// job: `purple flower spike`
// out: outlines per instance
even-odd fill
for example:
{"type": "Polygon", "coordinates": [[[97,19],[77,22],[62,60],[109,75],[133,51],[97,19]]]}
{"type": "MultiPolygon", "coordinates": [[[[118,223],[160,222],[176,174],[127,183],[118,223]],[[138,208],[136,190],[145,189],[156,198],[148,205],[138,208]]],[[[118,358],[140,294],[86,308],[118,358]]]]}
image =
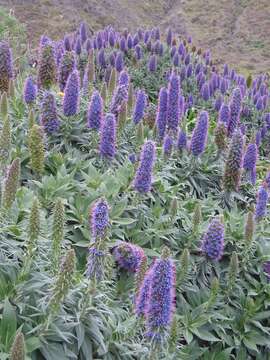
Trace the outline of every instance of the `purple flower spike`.
{"type": "Polygon", "coordinates": [[[112,114],[107,114],[103,122],[101,130],[100,142],[100,146],[99,148],[101,156],[105,158],[111,159],[115,156],[116,148],[115,141],[116,143],[116,123],[115,116],[112,114]]]}
{"type": "Polygon", "coordinates": [[[253,185],[255,184],[256,180],[256,171],[257,151],[257,145],[254,143],[250,143],[247,148],[244,157],[243,164],[243,168],[248,172],[250,176],[250,180],[253,185]]]}
{"type": "Polygon", "coordinates": [[[147,98],[145,93],[143,90],[139,90],[136,97],[136,101],[134,110],[133,115],[133,121],[136,125],[137,124],[142,120],[147,103],[147,98]]]}
{"type": "Polygon", "coordinates": [[[214,107],[216,111],[219,111],[221,107],[223,102],[223,98],[222,96],[218,96],[215,101],[214,107]]]}
{"type": "Polygon", "coordinates": [[[98,55],[98,63],[101,68],[106,68],[106,61],[104,49],[103,48],[99,50],[98,55]]]}
{"type": "Polygon", "coordinates": [[[65,89],[63,103],[63,112],[65,116],[72,116],[78,113],[79,100],[80,84],[79,74],[77,70],[74,70],[70,75],[67,81],[67,83],[65,89]]]}
{"type": "Polygon", "coordinates": [[[53,94],[49,92],[45,92],[41,103],[41,110],[40,123],[43,127],[45,132],[48,134],[52,134],[58,131],[60,126],[60,122],[58,118],[55,98],[53,94]]]}
{"type": "Polygon", "coordinates": [[[257,193],[257,198],[255,214],[255,218],[257,222],[258,222],[263,219],[266,215],[267,210],[268,196],[269,198],[268,192],[265,186],[263,184],[259,189],[257,193]]]}
{"type": "Polygon", "coordinates": [[[99,130],[101,126],[103,118],[103,101],[98,91],[94,91],[92,95],[91,100],[90,102],[87,116],[88,126],[90,129],[99,130]]]}
{"type": "Polygon", "coordinates": [[[29,76],[26,80],[24,86],[24,102],[29,105],[34,103],[37,93],[37,87],[31,76],[29,76]]]}
{"type": "Polygon", "coordinates": [[[182,151],[183,150],[187,148],[187,137],[185,131],[181,130],[180,130],[178,135],[177,142],[177,146],[178,150],[182,151]]]}
{"type": "Polygon", "coordinates": [[[223,255],[224,245],[224,226],[223,224],[218,217],[215,217],[210,223],[206,232],[204,235],[202,242],[202,248],[201,246],[202,252],[203,252],[211,259],[216,261],[220,260],[223,255]]]}
{"type": "Polygon", "coordinates": [[[136,58],[138,61],[141,60],[143,55],[141,46],[140,45],[136,45],[135,48],[135,52],[136,58]]]}
{"type": "Polygon", "coordinates": [[[173,31],[169,28],[167,32],[166,41],[168,46],[170,47],[172,43],[172,35],[173,37],[172,32],[173,31]]]}
{"type": "Polygon", "coordinates": [[[270,190],[270,171],[268,171],[265,178],[265,183],[268,189],[269,192],[270,190]]]}
{"type": "Polygon", "coordinates": [[[84,44],[87,38],[87,25],[85,23],[81,23],[80,28],[80,33],[81,43],[84,44]]]}
{"type": "Polygon", "coordinates": [[[120,49],[122,52],[126,52],[126,41],[124,37],[123,36],[120,40],[120,49]]]}
{"type": "Polygon", "coordinates": [[[164,138],[163,149],[163,154],[168,157],[169,156],[171,155],[173,147],[173,139],[170,135],[166,135],[165,140],[164,138]]]}
{"type": "Polygon", "coordinates": [[[219,122],[223,122],[226,125],[228,125],[230,121],[230,110],[229,106],[224,103],[221,106],[219,113],[219,116],[218,120],[219,122]]]}
{"type": "Polygon", "coordinates": [[[58,71],[58,78],[59,86],[61,91],[64,91],[68,77],[72,73],[75,68],[75,55],[73,51],[66,51],[63,55],[61,59],[58,71]]]}
{"type": "Polygon", "coordinates": [[[93,240],[96,241],[100,239],[103,239],[106,235],[107,230],[109,226],[109,210],[107,202],[103,199],[98,199],[95,203],[91,209],[89,218],[91,231],[93,240]]]}
{"type": "Polygon", "coordinates": [[[88,54],[89,54],[93,47],[93,45],[91,39],[88,38],[86,41],[85,46],[85,48],[88,54]]]}
{"type": "Polygon", "coordinates": [[[119,86],[123,85],[127,87],[127,88],[129,87],[129,83],[130,79],[127,71],[125,70],[123,70],[120,74],[119,76],[118,83],[119,86]]]}
{"type": "Polygon", "coordinates": [[[121,268],[129,272],[134,273],[137,271],[140,264],[142,260],[145,256],[144,252],[142,248],[136,245],[126,242],[122,241],[117,244],[117,245],[113,250],[113,255],[116,261],[121,268]]]}
{"type": "Polygon", "coordinates": [[[204,101],[208,101],[210,97],[209,87],[208,83],[204,83],[202,86],[201,91],[201,95],[204,101]]]}
{"type": "Polygon", "coordinates": [[[77,38],[75,45],[75,48],[74,49],[76,54],[79,55],[81,54],[82,49],[81,42],[80,38],[77,38]]]}
{"type": "Polygon", "coordinates": [[[205,148],[208,132],[208,113],[205,111],[201,111],[201,112],[197,121],[195,128],[194,128],[191,140],[190,149],[193,155],[197,157],[198,156],[202,154],[205,148]]]}
{"type": "Polygon", "coordinates": [[[270,261],[268,261],[264,263],[263,266],[263,271],[264,271],[266,276],[267,276],[269,282],[270,280],[270,261]]]}
{"type": "Polygon", "coordinates": [[[134,183],[134,189],[140,193],[146,193],[150,191],[151,190],[152,182],[152,173],[154,165],[156,152],[155,143],[149,140],[143,146],[140,157],[140,162],[136,172],[134,183]]]}
{"type": "Polygon", "coordinates": [[[142,317],[145,316],[147,304],[148,304],[149,296],[150,285],[152,280],[152,268],[150,268],[146,273],[143,280],[138,292],[135,303],[135,312],[138,317],[142,317]]]}
{"type": "Polygon", "coordinates": [[[173,313],[175,309],[175,266],[170,258],[164,258],[160,259],[157,259],[153,265],[151,272],[151,277],[148,302],[145,313],[146,321],[147,333],[146,335],[155,341],[159,341],[168,329],[171,323],[173,313]]]}
{"type": "Polygon", "coordinates": [[[156,124],[157,128],[158,136],[160,140],[163,140],[165,134],[167,122],[167,106],[168,96],[167,89],[165,88],[161,88],[159,93],[158,108],[156,119],[156,124]]]}
{"type": "Polygon", "coordinates": [[[180,119],[180,107],[179,103],[180,89],[180,79],[178,75],[172,74],[170,80],[168,92],[168,113],[167,118],[169,131],[170,130],[177,132],[178,126],[180,119]]]}
{"type": "Polygon", "coordinates": [[[118,52],[116,56],[115,63],[116,70],[120,73],[123,69],[124,67],[124,63],[123,56],[121,52],[118,52]]]}
{"type": "Polygon", "coordinates": [[[64,38],[64,46],[66,51],[70,51],[72,50],[72,46],[71,45],[69,36],[66,35],[64,38]]]}
{"type": "Polygon", "coordinates": [[[149,72],[155,72],[157,69],[157,60],[156,55],[152,55],[149,60],[148,67],[149,72]]]}
{"type": "Polygon", "coordinates": [[[228,135],[230,138],[233,134],[238,125],[241,111],[241,105],[242,101],[241,92],[239,88],[235,88],[237,89],[234,89],[230,103],[230,121],[228,125],[228,135]]]}

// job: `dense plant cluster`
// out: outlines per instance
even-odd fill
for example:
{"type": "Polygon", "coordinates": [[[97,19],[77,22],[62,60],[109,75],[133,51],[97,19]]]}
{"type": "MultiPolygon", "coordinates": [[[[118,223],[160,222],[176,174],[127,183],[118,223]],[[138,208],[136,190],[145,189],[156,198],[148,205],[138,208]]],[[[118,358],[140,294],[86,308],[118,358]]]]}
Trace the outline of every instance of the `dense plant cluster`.
{"type": "Polygon", "coordinates": [[[43,35],[40,40],[37,68],[15,74],[12,68],[12,52],[7,42],[0,42],[1,112],[0,153],[1,188],[0,275],[0,359],[24,360],[113,359],[200,359],[225,360],[268,359],[270,348],[270,276],[269,215],[267,210],[270,187],[269,157],[270,129],[269,82],[267,75],[246,79],[225,65],[221,72],[212,62],[210,52],[196,48],[191,39],[178,38],[170,28],[164,36],[159,29],[117,32],[110,26],[91,35],[84,22],[77,31],[56,42],[43,35]]]}

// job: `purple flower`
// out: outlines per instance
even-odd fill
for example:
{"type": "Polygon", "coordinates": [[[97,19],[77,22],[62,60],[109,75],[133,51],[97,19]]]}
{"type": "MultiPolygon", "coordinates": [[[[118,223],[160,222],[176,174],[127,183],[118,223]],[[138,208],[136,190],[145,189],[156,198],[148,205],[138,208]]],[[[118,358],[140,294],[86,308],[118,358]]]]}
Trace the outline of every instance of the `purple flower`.
{"type": "Polygon", "coordinates": [[[115,155],[116,149],[115,141],[116,143],[116,125],[115,116],[112,114],[107,114],[102,124],[100,139],[100,147],[99,145],[100,154],[102,157],[112,159],[115,155]]]}
{"type": "Polygon", "coordinates": [[[95,202],[95,203],[91,209],[89,219],[92,236],[92,237],[95,242],[100,239],[103,239],[106,235],[107,230],[109,226],[109,210],[108,205],[105,199],[100,199],[95,202]]]}
{"type": "Polygon", "coordinates": [[[167,112],[168,110],[167,118],[168,126],[169,130],[171,130],[175,132],[177,131],[180,118],[180,108],[179,104],[180,88],[180,79],[178,75],[172,74],[170,78],[168,93],[168,103],[167,112]]]}
{"type": "Polygon", "coordinates": [[[133,41],[131,35],[129,34],[127,38],[127,46],[129,50],[132,49],[133,45],[133,41]]]}
{"type": "Polygon", "coordinates": [[[183,150],[187,148],[187,137],[185,131],[181,129],[179,132],[177,140],[177,147],[179,151],[183,150]]]}
{"type": "Polygon", "coordinates": [[[184,60],[185,65],[188,65],[190,63],[191,57],[189,53],[188,53],[185,58],[185,62],[184,60]]]}
{"type": "Polygon", "coordinates": [[[227,88],[227,83],[225,79],[223,77],[220,83],[220,90],[223,95],[226,94],[227,88]]]}
{"type": "Polygon", "coordinates": [[[191,140],[190,149],[193,155],[197,157],[198,156],[202,154],[205,148],[208,132],[208,113],[205,111],[201,111],[201,112],[197,121],[195,128],[194,128],[191,140]]]}
{"type": "Polygon", "coordinates": [[[55,98],[53,94],[49,92],[45,92],[41,103],[41,107],[40,124],[43,126],[44,130],[47,134],[51,134],[56,132],[58,131],[60,126],[60,122],[57,115],[56,103],[55,98]]]}
{"type": "Polygon", "coordinates": [[[175,54],[177,49],[176,48],[174,45],[171,49],[170,54],[171,58],[173,58],[175,54]]]}
{"type": "Polygon", "coordinates": [[[91,39],[88,38],[86,41],[85,46],[85,48],[88,54],[89,54],[90,50],[92,50],[93,46],[91,39]]]}
{"type": "Polygon", "coordinates": [[[172,60],[173,64],[175,67],[179,67],[180,61],[179,54],[177,53],[175,53],[172,60]]]}
{"type": "Polygon", "coordinates": [[[228,136],[230,136],[230,138],[237,127],[239,122],[239,119],[241,111],[241,105],[242,101],[241,92],[239,88],[235,88],[233,92],[229,107],[230,107],[230,121],[228,125],[228,136]]]}
{"type": "Polygon", "coordinates": [[[129,154],[128,157],[129,161],[133,164],[137,161],[137,158],[135,153],[131,153],[133,154],[129,154]]]}
{"type": "Polygon", "coordinates": [[[80,38],[77,38],[75,45],[75,48],[74,49],[76,54],[79,55],[81,54],[82,49],[81,45],[81,41],[80,38]]]}
{"type": "Polygon", "coordinates": [[[138,61],[141,60],[142,56],[143,56],[142,51],[142,49],[140,45],[136,45],[135,48],[135,52],[136,58],[138,61]]]}
{"type": "Polygon", "coordinates": [[[208,101],[210,97],[209,87],[208,83],[204,83],[202,86],[201,91],[201,95],[204,101],[208,101]]]}
{"type": "Polygon", "coordinates": [[[168,157],[169,156],[171,155],[173,147],[173,139],[170,135],[166,135],[166,136],[163,143],[163,154],[168,157]]]}
{"type": "Polygon", "coordinates": [[[102,31],[99,31],[96,38],[97,48],[100,50],[103,46],[103,36],[102,31]]]}
{"type": "Polygon", "coordinates": [[[126,41],[124,37],[121,37],[120,42],[120,50],[123,52],[127,51],[126,50],[126,41]]]}
{"type": "Polygon", "coordinates": [[[38,67],[37,83],[39,88],[43,88],[48,89],[56,80],[56,71],[57,67],[55,55],[55,50],[53,45],[50,41],[40,48],[39,54],[38,67]]]}
{"type": "Polygon", "coordinates": [[[257,197],[255,213],[255,218],[257,222],[261,220],[266,216],[268,199],[268,192],[265,186],[263,184],[259,189],[257,193],[257,197]]]}
{"type": "Polygon", "coordinates": [[[137,271],[140,264],[140,263],[145,256],[144,252],[142,248],[136,245],[127,242],[121,241],[114,247],[113,251],[113,255],[115,259],[119,266],[129,272],[133,273],[137,271]]]}
{"type": "Polygon", "coordinates": [[[256,171],[257,151],[257,145],[254,143],[250,143],[247,148],[244,157],[243,164],[243,168],[248,172],[250,176],[250,180],[253,185],[255,184],[256,180],[256,171]]]}
{"type": "Polygon", "coordinates": [[[151,55],[150,60],[149,58],[148,68],[149,72],[155,72],[157,69],[157,60],[156,55],[151,55]]]}
{"type": "Polygon", "coordinates": [[[152,271],[151,266],[150,268],[146,273],[142,282],[139,289],[138,294],[136,298],[135,305],[135,312],[138,317],[140,317],[145,316],[146,310],[147,305],[149,300],[149,294],[150,286],[152,279],[152,271]]]}
{"type": "Polygon", "coordinates": [[[270,261],[268,261],[264,263],[263,266],[263,270],[265,273],[268,279],[269,282],[270,280],[270,261]]]}
{"type": "Polygon", "coordinates": [[[64,40],[64,46],[66,51],[70,51],[72,50],[72,46],[71,45],[69,36],[65,35],[64,40]]]}
{"type": "Polygon", "coordinates": [[[156,260],[151,270],[151,278],[148,296],[148,301],[145,312],[147,332],[147,336],[151,337],[151,339],[159,341],[162,335],[164,335],[164,331],[168,330],[171,323],[173,313],[175,309],[175,266],[170,258],[162,258],[156,260]]]}
{"type": "Polygon", "coordinates": [[[189,64],[186,69],[186,74],[187,78],[191,77],[192,76],[193,68],[192,64],[189,64]]]}
{"type": "Polygon", "coordinates": [[[219,111],[221,107],[223,102],[223,98],[222,96],[218,96],[215,101],[214,107],[216,111],[219,111]]]}
{"type": "Polygon", "coordinates": [[[144,42],[146,45],[150,37],[150,32],[147,30],[144,35],[144,42]]]}
{"type": "Polygon", "coordinates": [[[221,106],[220,110],[219,111],[219,116],[218,121],[223,123],[227,125],[229,124],[230,118],[230,109],[228,105],[224,103],[221,106]]]}
{"type": "Polygon", "coordinates": [[[259,111],[263,110],[263,101],[262,97],[259,97],[256,103],[256,109],[259,111]]]}
{"type": "Polygon", "coordinates": [[[158,135],[158,136],[161,141],[164,137],[166,129],[167,119],[167,106],[168,94],[166,88],[164,88],[164,87],[160,89],[159,96],[158,105],[158,109],[156,117],[156,123],[158,135]]]}
{"type": "Polygon", "coordinates": [[[110,112],[117,116],[120,111],[122,107],[124,102],[127,102],[128,98],[128,89],[126,85],[118,85],[115,90],[111,101],[110,108],[110,112]]]}
{"type": "Polygon", "coordinates": [[[99,130],[101,126],[103,118],[103,101],[101,97],[99,92],[97,90],[93,92],[89,106],[87,116],[88,127],[91,129],[99,130]]]}
{"type": "Polygon", "coordinates": [[[133,116],[133,120],[134,124],[138,124],[142,119],[144,115],[144,113],[147,103],[147,98],[145,92],[142,90],[138,90],[136,98],[135,108],[134,109],[133,116]]]}
{"type": "Polygon", "coordinates": [[[265,178],[265,183],[269,191],[270,191],[270,171],[268,171],[265,178]]]}
{"type": "Polygon", "coordinates": [[[224,226],[223,224],[218,217],[215,217],[211,222],[209,225],[207,230],[203,237],[201,250],[211,259],[216,261],[220,260],[223,255],[224,245],[224,226]]]}
{"type": "Polygon", "coordinates": [[[154,142],[150,140],[144,143],[140,156],[140,160],[139,165],[137,169],[134,181],[134,189],[140,193],[146,193],[150,191],[151,190],[152,182],[152,173],[154,165],[155,159],[156,150],[154,142]]]}
{"type": "Polygon", "coordinates": [[[229,68],[227,64],[224,64],[224,69],[223,74],[224,76],[228,76],[229,72],[229,68]]]}
{"type": "Polygon", "coordinates": [[[180,78],[182,82],[186,77],[186,68],[184,65],[181,69],[180,74],[180,78]]]}
{"type": "Polygon", "coordinates": [[[32,76],[28,76],[26,80],[24,86],[24,102],[27,104],[31,104],[35,101],[37,93],[37,87],[34,81],[33,80],[32,76]]]}
{"type": "Polygon", "coordinates": [[[70,75],[68,79],[66,84],[63,102],[63,112],[65,116],[71,116],[75,115],[78,111],[79,102],[80,84],[79,74],[77,70],[74,70],[70,75]]]}
{"type": "Polygon", "coordinates": [[[63,55],[61,60],[60,63],[58,73],[58,78],[59,86],[61,91],[64,91],[68,77],[72,73],[75,68],[75,56],[74,52],[68,51],[66,51],[63,55]]]}
{"type": "Polygon", "coordinates": [[[135,47],[139,42],[139,37],[136,33],[133,38],[133,47],[135,47]]]}
{"type": "Polygon", "coordinates": [[[80,33],[81,43],[84,44],[87,38],[87,27],[85,23],[83,23],[85,22],[81,23],[80,28],[80,33]]]}
{"type": "Polygon", "coordinates": [[[121,52],[118,52],[116,56],[115,63],[116,70],[120,73],[123,69],[124,67],[124,63],[123,56],[121,52]]]}
{"type": "Polygon", "coordinates": [[[120,86],[122,85],[127,87],[128,89],[129,85],[129,79],[130,81],[129,75],[127,71],[124,70],[120,73],[118,81],[118,85],[120,86]]]}
{"type": "Polygon", "coordinates": [[[170,27],[167,32],[166,41],[168,46],[170,47],[172,43],[172,38],[173,34],[172,36],[172,31],[170,27]]]}

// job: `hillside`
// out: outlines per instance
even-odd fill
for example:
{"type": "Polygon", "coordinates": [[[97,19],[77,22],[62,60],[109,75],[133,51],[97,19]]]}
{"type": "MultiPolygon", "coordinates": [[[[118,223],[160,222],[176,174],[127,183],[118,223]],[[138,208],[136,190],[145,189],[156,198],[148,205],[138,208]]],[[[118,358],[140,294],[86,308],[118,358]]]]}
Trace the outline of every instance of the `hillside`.
{"type": "Polygon", "coordinates": [[[27,27],[30,41],[35,41],[42,33],[47,32],[56,39],[61,31],[72,31],[82,18],[87,21],[93,29],[97,29],[101,26],[112,24],[121,29],[126,27],[132,30],[140,26],[154,26],[158,25],[165,29],[169,25],[182,34],[191,34],[195,42],[205,48],[210,48],[218,62],[226,62],[245,72],[253,72],[270,71],[270,4],[268,0],[257,1],[251,0],[174,0],[165,1],[158,0],[153,3],[149,1],[137,2],[130,0],[87,0],[36,0],[30,1],[26,0],[0,0],[0,5],[13,10],[15,14],[27,27]]]}

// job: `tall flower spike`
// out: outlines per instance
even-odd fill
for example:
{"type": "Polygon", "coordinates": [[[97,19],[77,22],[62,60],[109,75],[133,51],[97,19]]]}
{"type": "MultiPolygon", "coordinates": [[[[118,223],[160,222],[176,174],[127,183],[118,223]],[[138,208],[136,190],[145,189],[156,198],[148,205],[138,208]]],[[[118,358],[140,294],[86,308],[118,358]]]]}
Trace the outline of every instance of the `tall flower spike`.
{"type": "Polygon", "coordinates": [[[110,112],[115,115],[117,116],[121,110],[122,106],[124,102],[127,102],[128,98],[128,90],[126,85],[121,85],[117,86],[114,92],[110,105],[110,112]]]}
{"type": "Polygon", "coordinates": [[[57,199],[54,206],[53,213],[52,236],[51,234],[52,242],[52,265],[53,271],[57,272],[59,270],[61,251],[61,247],[64,236],[65,213],[65,212],[63,203],[61,199],[57,199]]]}
{"type": "Polygon", "coordinates": [[[133,115],[133,120],[134,124],[138,124],[142,119],[144,115],[144,113],[147,103],[147,98],[145,93],[143,90],[139,90],[136,97],[136,101],[134,110],[133,115]]]}
{"type": "Polygon", "coordinates": [[[0,134],[0,163],[5,163],[8,159],[10,151],[11,145],[11,132],[10,121],[9,116],[6,116],[4,119],[2,130],[0,134]]]}
{"type": "Polygon", "coordinates": [[[163,153],[165,157],[169,157],[171,155],[173,148],[173,143],[174,145],[173,138],[168,134],[167,134],[164,139],[163,146],[163,153]]]}
{"type": "Polygon", "coordinates": [[[168,96],[167,89],[163,87],[164,88],[161,88],[159,93],[158,108],[156,119],[156,124],[158,136],[159,139],[162,140],[164,139],[166,129],[167,121],[167,106],[168,96]]]}
{"type": "Polygon", "coordinates": [[[151,55],[150,60],[149,58],[148,68],[149,72],[155,72],[157,69],[157,59],[156,55],[151,55]]]}
{"type": "Polygon", "coordinates": [[[257,146],[255,142],[256,141],[252,142],[248,145],[244,156],[243,163],[243,167],[248,173],[250,181],[254,186],[256,182],[256,171],[257,151],[257,146]]]}
{"type": "Polygon", "coordinates": [[[90,129],[99,130],[101,126],[103,119],[103,101],[98,91],[97,90],[93,92],[89,106],[87,116],[88,126],[90,129]]]}
{"type": "Polygon", "coordinates": [[[92,239],[95,241],[102,239],[106,236],[106,233],[109,226],[109,210],[107,202],[103,199],[98,199],[94,205],[91,209],[90,214],[90,228],[91,226],[92,239]]]}
{"type": "Polygon", "coordinates": [[[56,81],[56,74],[57,68],[54,49],[53,45],[50,41],[40,48],[40,54],[38,64],[38,77],[37,79],[38,87],[41,88],[47,89],[51,87],[56,81]]]}
{"type": "Polygon", "coordinates": [[[230,263],[228,274],[228,290],[231,291],[234,287],[236,283],[237,278],[239,269],[238,257],[236,252],[234,251],[232,254],[231,258],[230,263]]]}
{"type": "Polygon", "coordinates": [[[154,165],[156,152],[155,143],[149,140],[144,144],[141,152],[139,165],[137,169],[134,181],[134,189],[140,193],[146,193],[150,191],[151,190],[152,182],[152,173],[154,165]]]}
{"type": "Polygon", "coordinates": [[[215,217],[211,222],[209,225],[207,230],[203,237],[201,250],[209,257],[209,258],[216,261],[220,260],[223,255],[224,243],[224,226],[222,221],[217,217],[215,217]]]}
{"type": "Polygon", "coordinates": [[[60,62],[59,66],[58,75],[58,81],[60,89],[60,91],[64,91],[68,77],[72,73],[75,68],[75,56],[74,52],[68,51],[66,51],[63,55],[60,62]]]}
{"type": "Polygon", "coordinates": [[[3,183],[2,198],[2,208],[6,209],[7,211],[11,206],[15,199],[17,190],[19,186],[21,169],[20,162],[20,158],[15,158],[17,159],[14,159],[9,168],[6,175],[3,183]]]}
{"type": "Polygon", "coordinates": [[[68,79],[66,84],[63,102],[63,111],[65,116],[73,116],[77,114],[79,105],[80,82],[79,74],[77,70],[74,70],[70,75],[68,79]]]}
{"type": "Polygon", "coordinates": [[[8,113],[8,100],[7,93],[5,92],[3,92],[1,96],[0,103],[0,112],[3,117],[6,117],[8,113]]]}
{"type": "Polygon", "coordinates": [[[175,308],[175,283],[176,277],[175,270],[175,266],[165,250],[162,254],[162,258],[155,261],[151,271],[152,274],[150,283],[148,303],[146,309],[145,315],[146,319],[147,335],[150,338],[155,341],[160,341],[166,332],[168,331],[171,324],[172,318],[175,308]]]}
{"type": "Polygon", "coordinates": [[[48,134],[52,134],[58,131],[60,126],[60,122],[57,114],[56,103],[55,98],[53,94],[49,92],[45,92],[41,103],[41,108],[40,123],[43,127],[45,132],[48,134]]]}
{"type": "Polygon", "coordinates": [[[168,93],[168,98],[167,117],[167,121],[169,130],[176,132],[178,128],[178,126],[180,119],[180,106],[179,102],[180,90],[180,79],[178,75],[172,74],[170,78],[168,93]]]}
{"type": "Polygon", "coordinates": [[[193,155],[197,157],[198,156],[202,154],[205,148],[208,132],[208,113],[205,111],[201,111],[192,135],[190,147],[190,149],[193,155]]]}
{"type": "Polygon", "coordinates": [[[76,255],[74,250],[70,248],[63,259],[58,275],[58,276],[54,285],[51,298],[49,302],[49,306],[51,310],[52,314],[56,314],[60,306],[67,294],[71,286],[75,270],[76,255]]]}
{"type": "Polygon", "coordinates": [[[33,201],[32,205],[29,219],[28,232],[28,244],[27,248],[29,256],[32,256],[36,246],[36,242],[38,238],[40,231],[40,219],[39,202],[37,198],[36,197],[33,201]]]}
{"type": "Polygon", "coordinates": [[[187,148],[187,137],[186,132],[182,129],[181,128],[178,134],[177,143],[177,149],[181,151],[187,148]]]}
{"type": "Polygon", "coordinates": [[[230,120],[228,124],[228,135],[230,138],[233,134],[238,125],[241,111],[241,107],[242,99],[240,88],[236,88],[233,92],[229,107],[230,107],[230,120]]]}
{"type": "Polygon", "coordinates": [[[113,67],[111,71],[108,85],[108,90],[110,97],[113,93],[116,85],[116,69],[113,67]]]}
{"type": "Polygon", "coordinates": [[[246,249],[249,249],[252,243],[255,230],[254,213],[254,208],[248,212],[245,223],[244,233],[245,245],[246,249]]]}
{"type": "Polygon", "coordinates": [[[227,148],[227,128],[224,122],[219,121],[215,129],[214,136],[215,134],[215,143],[217,147],[219,153],[225,152],[227,148]]]}
{"type": "Polygon", "coordinates": [[[113,251],[113,255],[116,261],[121,268],[129,272],[136,273],[142,260],[145,257],[144,252],[142,248],[136,245],[129,243],[121,241],[114,247],[113,251]]]}
{"type": "Polygon", "coordinates": [[[99,151],[102,157],[111,159],[115,156],[116,148],[116,123],[115,116],[112,114],[107,114],[103,122],[101,130],[99,151]]]}
{"type": "Polygon", "coordinates": [[[224,123],[227,127],[230,121],[230,109],[228,105],[224,103],[221,106],[221,107],[219,111],[219,117],[218,121],[224,123]]]}
{"type": "Polygon", "coordinates": [[[29,143],[28,141],[31,164],[31,169],[37,173],[42,174],[44,170],[45,153],[44,136],[43,128],[37,125],[33,125],[29,131],[29,143]]]}
{"type": "Polygon", "coordinates": [[[8,93],[9,87],[9,83],[13,76],[13,66],[11,49],[9,47],[8,43],[5,41],[1,41],[0,44],[0,93],[4,92],[8,93]]]}
{"type": "Polygon", "coordinates": [[[135,312],[138,317],[142,317],[145,316],[147,304],[148,304],[149,296],[150,285],[152,280],[152,268],[151,268],[147,271],[145,271],[145,265],[144,263],[144,267],[142,270],[144,271],[144,275],[143,280],[140,281],[140,285],[138,288],[137,294],[135,302],[135,312]]]}
{"type": "Polygon", "coordinates": [[[24,86],[24,102],[29,105],[33,104],[36,98],[37,92],[37,88],[35,83],[34,82],[32,77],[30,75],[26,80],[24,86]]]}
{"type": "Polygon", "coordinates": [[[255,213],[255,218],[256,222],[258,222],[263,219],[266,215],[267,211],[267,207],[268,199],[269,195],[267,190],[263,184],[259,189],[257,193],[257,197],[255,213]]]}
{"type": "Polygon", "coordinates": [[[225,165],[223,180],[224,189],[228,192],[234,191],[238,191],[240,183],[242,167],[243,151],[244,143],[243,136],[240,130],[237,130],[233,135],[230,145],[227,159],[225,165]]]}
{"type": "Polygon", "coordinates": [[[25,360],[25,346],[24,337],[23,333],[19,332],[16,333],[13,343],[11,347],[10,356],[10,360],[25,360]]]}

